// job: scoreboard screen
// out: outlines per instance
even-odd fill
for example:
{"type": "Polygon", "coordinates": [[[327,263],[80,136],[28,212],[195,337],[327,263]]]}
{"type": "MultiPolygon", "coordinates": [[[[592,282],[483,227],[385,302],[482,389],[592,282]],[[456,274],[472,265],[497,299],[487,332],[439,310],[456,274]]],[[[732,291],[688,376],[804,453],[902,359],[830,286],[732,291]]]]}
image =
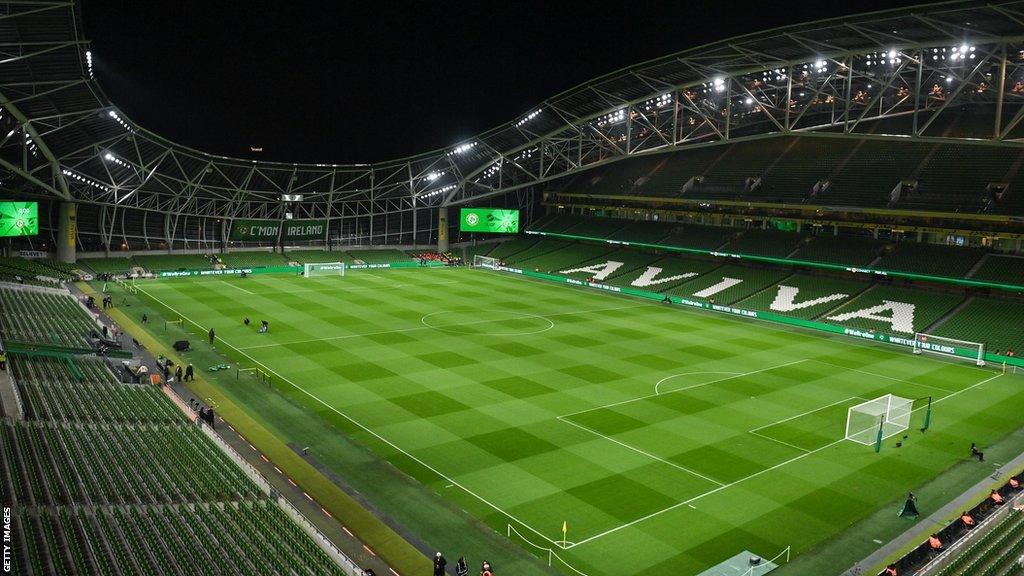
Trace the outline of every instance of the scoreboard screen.
{"type": "Polygon", "coordinates": [[[517,233],[519,229],[519,210],[492,209],[488,208],[462,208],[460,216],[460,231],[467,232],[508,233],[517,233]]]}
{"type": "Polygon", "coordinates": [[[2,201],[0,205],[0,237],[34,236],[39,234],[38,211],[38,202],[24,202],[2,201]]]}

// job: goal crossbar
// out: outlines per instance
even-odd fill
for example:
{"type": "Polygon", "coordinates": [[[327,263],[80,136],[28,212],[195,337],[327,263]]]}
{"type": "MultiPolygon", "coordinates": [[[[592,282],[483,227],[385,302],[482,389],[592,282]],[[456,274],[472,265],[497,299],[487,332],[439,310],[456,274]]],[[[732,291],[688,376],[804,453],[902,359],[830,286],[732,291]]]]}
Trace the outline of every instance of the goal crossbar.
{"type": "Polygon", "coordinates": [[[315,276],[345,276],[345,264],[342,262],[324,262],[322,263],[305,263],[303,266],[303,276],[307,278],[315,276]]]}

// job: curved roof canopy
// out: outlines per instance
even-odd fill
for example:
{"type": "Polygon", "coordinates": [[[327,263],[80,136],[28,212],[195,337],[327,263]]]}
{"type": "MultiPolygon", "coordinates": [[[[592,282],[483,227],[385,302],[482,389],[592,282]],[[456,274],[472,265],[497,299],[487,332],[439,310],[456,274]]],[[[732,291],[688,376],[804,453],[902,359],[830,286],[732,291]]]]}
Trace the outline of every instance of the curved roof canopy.
{"type": "Polygon", "coordinates": [[[303,198],[290,204],[297,217],[338,217],[347,203],[388,202],[405,206],[465,203],[532,185],[624,157],[794,131],[863,137],[869,119],[907,116],[902,132],[870,136],[944,140],[941,117],[950,109],[982,105],[993,118],[992,127],[976,138],[1000,145],[1024,145],[1024,0],[989,3],[949,2],[800,24],[712,43],[622,69],[553,96],[505,124],[449,148],[372,164],[292,164],[237,159],[212,155],[172,142],[135,124],[110,102],[93,76],[90,50],[75,1],[0,0],[0,188],[115,206],[220,217],[280,217],[284,194],[303,198]]]}

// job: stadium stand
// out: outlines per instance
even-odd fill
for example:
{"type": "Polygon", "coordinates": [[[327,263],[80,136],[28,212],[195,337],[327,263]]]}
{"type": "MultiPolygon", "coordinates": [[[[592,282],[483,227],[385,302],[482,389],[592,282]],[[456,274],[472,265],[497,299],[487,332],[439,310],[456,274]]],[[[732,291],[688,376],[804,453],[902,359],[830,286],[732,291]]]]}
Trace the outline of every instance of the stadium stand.
{"type": "Polygon", "coordinates": [[[989,254],[969,278],[977,280],[1024,285],[1024,257],[1004,256],[989,254]]]}
{"type": "Polygon", "coordinates": [[[890,206],[903,209],[971,213],[988,212],[1011,213],[1018,208],[1011,193],[1002,201],[997,201],[986,190],[989,183],[1013,181],[1021,175],[1007,169],[1020,159],[1021,153],[1017,149],[978,145],[945,143],[899,142],[869,139],[857,140],[811,136],[781,137],[680,151],[649,157],[631,158],[571,177],[565,182],[552,184],[552,189],[567,193],[622,196],[680,196],[687,181],[696,176],[704,176],[703,181],[685,194],[686,198],[837,206],[882,207],[890,206]],[[891,193],[901,181],[916,181],[918,186],[894,197],[891,193]],[[746,185],[749,178],[761,178],[761,187],[751,190],[746,185]],[[818,181],[828,181],[830,185],[816,194],[812,189],[818,181]]]}
{"type": "Polygon", "coordinates": [[[96,359],[65,357],[22,357],[12,364],[12,373],[24,403],[26,418],[53,421],[164,423],[186,423],[185,414],[171,406],[157,389],[146,385],[126,385],[119,382],[105,364],[96,359]]]}
{"type": "Polygon", "coordinates": [[[397,249],[377,249],[373,250],[348,250],[354,264],[366,263],[367,264],[386,264],[402,262],[415,262],[407,253],[397,249]]]}
{"type": "Polygon", "coordinates": [[[883,256],[876,266],[878,269],[907,272],[955,278],[962,278],[973,268],[984,255],[984,251],[980,249],[909,242],[900,242],[894,246],[894,250],[890,254],[883,256]]]}
{"type": "Polygon", "coordinates": [[[722,248],[737,231],[736,229],[695,224],[684,224],[673,227],[670,233],[660,242],[666,245],[701,249],[706,250],[717,250],[722,248]]]}
{"type": "Polygon", "coordinates": [[[847,301],[841,306],[822,315],[819,320],[839,324],[846,327],[883,332],[901,333],[905,336],[924,331],[963,300],[963,295],[906,288],[887,285],[876,285],[851,300],[847,301]],[[879,311],[877,315],[906,322],[909,327],[905,330],[897,329],[901,324],[897,321],[891,322],[860,317],[847,318],[843,316],[860,310],[885,304],[887,302],[905,303],[912,306],[912,311],[905,311],[913,316],[905,317],[901,311],[879,311]]]}
{"type": "Polygon", "coordinates": [[[49,259],[33,259],[6,257],[0,259],[0,274],[4,274],[8,277],[21,276],[23,280],[42,285],[53,285],[54,281],[69,281],[74,277],[73,266],[68,264],[49,259]]]}
{"type": "Polygon", "coordinates": [[[567,273],[562,270],[567,271],[571,268],[576,268],[600,265],[613,262],[622,264],[607,278],[595,280],[604,281],[614,276],[635,276],[638,269],[647,266],[660,259],[658,255],[627,249],[623,249],[601,254],[588,260],[582,261],[577,264],[569,264],[570,268],[563,268],[553,271],[578,280],[587,280],[595,275],[591,272],[583,271],[567,273]]]}
{"type": "Polygon", "coordinates": [[[866,267],[877,259],[880,252],[885,243],[877,240],[866,238],[822,234],[805,239],[798,251],[793,255],[793,259],[806,261],[848,265],[859,267],[866,267]]]}
{"type": "Polygon", "coordinates": [[[771,286],[788,276],[789,272],[777,269],[748,267],[728,264],[715,269],[709,273],[664,291],[669,294],[725,305],[737,302],[771,286]],[[708,292],[713,288],[727,279],[740,281],[727,288],[713,293],[708,292]]]}
{"type": "Polygon", "coordinates": [[[187,269],[211,269],[213,264],[209,255],[189,254],[176,254],[172,255],[138,255],[134,256],[134,262],[152,272],[169,271],[187,269]]]}
{"type": "Polygon", "coordinates": [[[666,222],[650,221],[640,221],[620,220],[621,224],[620,228],[607,236],[608,239],[655,244],[664,244],[663,240],[668,236],[675,225],[666,222]]]}
{"type": "Polygon", "coordinates": [[[251,268],[281,266],[287,265],[287,261],[280,254],[273,252],[228,252],[220,255],[220,259],[224,265],[230,268],[251,268]]]}
{"type": "Polygon", "coordinates": [[[749,229],[742,232],[733,237],[730,241],[722,250],[729,253],[744,254],[782,258],[787,258],[795,252],[803,237],[795,233],[773,230],[767,230],[749,229]]]}
{"type": "Polygon", "coordinates": [[[25,420],[0,419],[0,493],[4,504],[18,510],[11,520],[18,531],[14,562],[25,575],[63,574],[192,573],[201,565],[204,572],[227,573],[340,575],[345,573],[306,534],[195,425],[157,387],[120,383],[102,359],[84,357],[13,355],[10,360],[13,374],[25,401],[25,420]]]}
{"type": "Polygon", "coordinates": [[[302,264],[309,263],[315,263],[338,262],[351,263],[353,259],[347,252],[341,251],[309,250],[290,250],[285,253],[285,261],[295,261],[302,264]]]}
{"type": "Polygon", "coordinates": [[[6,342],[18,342],[34,344],[42,344],[74,348],[89,348],[88,336],[99,327],[71,295],[64,295],[48,292],[0,288],[0,339],[6,342]]]}
{"type": "Polygon", "coordinates": [[[961,308],[938,326],[929,331],[935,335],[977,342],[985,342],[987,351],[992,352],[1012,350],[1017,355],[1024,353],[1024,304],[1016,302],[995,300],[980,298],[973,298],[961,308]]]}
{"type": "Polygon", "coordinates": [[[839,303],[854,297],[870,287],[869,282],[799,274],[794,274],[780,282],[777,286],[762,291],[755,295],[735,303],[740,308],[759,310],[810,320],[836,307],[839,303]],[[780,297],[782,286],[799,289],[790,302],[783,298],[783,306],[772,306],[776,299],[780,297]],[[812,300],[822,299],[844,293],[847,297],[842,299],[826,300],[812,305],[808,305],[812,300]],[[787,310],[786,302],[801,307],[787,310]]]}
{"type": "Polygon", "coordinates": [[[497,244],[486,255],[503,261],[507,261],[526,251],[533,249],[541,240],[538,238],[525,237],[497,244]]]}
{"type": "Polygon", "coordinates": [[[96,273],[123,274],[129,273],[134,264],[130,258],[122,257],[112,257],[108,258],[90,258],[82,259],[80,262],[96,273]]]}
{"type": "Polygon", "coordinates": [[[912,192],[903,196],[893,205],[901,208],[975,213],[988,211],[990,205],[997,212],[997,207],[991,203],[985,187],[990,183],[1004,181],[1008,173],[1008,169],[1021,154],[1020,150],[1008,148],[949,144],[937,144],[926,162],[921,168],[918,188],[912,192]]]}
{"type": "Polygon", "coordinates": [[[557,272],[561,269],[604,256],[614,251],[613,247],[606,245],[602,245],[582,243],[565,243],[546,240],[536,247],[537,252],[527,257],[517,255],[511,259],[517,266],[544,272],[557,272]],[[543,248],[554,248],[547,250],[543,248]]]}

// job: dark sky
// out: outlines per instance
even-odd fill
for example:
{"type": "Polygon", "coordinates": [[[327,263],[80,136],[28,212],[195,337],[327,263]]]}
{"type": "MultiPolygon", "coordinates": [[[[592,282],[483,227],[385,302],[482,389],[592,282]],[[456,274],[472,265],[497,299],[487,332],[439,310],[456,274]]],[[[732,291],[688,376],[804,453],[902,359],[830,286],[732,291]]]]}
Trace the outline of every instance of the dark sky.
{"type": "Polygon", "coordinates": [[[340,163],[384,161],[450,145],[518,117],[548,97],[604,73],[704,43],[792,23],[913,4],[909,2],[863,0],[857,3],[751,2],[620,2],[603,9],[604,2],[365,2],[286,0],[269,1],[209,0],[82,0],[86,37],[92,40],[97,78],[115,104],[140,125],[180,143],[212,153],[283,161],[340,163]],[[251,154],[249,146],[263,146],[263,154],[251,154]]]}

